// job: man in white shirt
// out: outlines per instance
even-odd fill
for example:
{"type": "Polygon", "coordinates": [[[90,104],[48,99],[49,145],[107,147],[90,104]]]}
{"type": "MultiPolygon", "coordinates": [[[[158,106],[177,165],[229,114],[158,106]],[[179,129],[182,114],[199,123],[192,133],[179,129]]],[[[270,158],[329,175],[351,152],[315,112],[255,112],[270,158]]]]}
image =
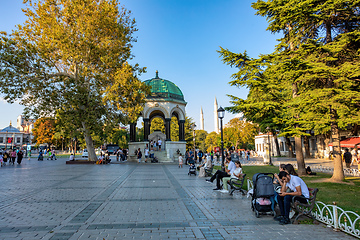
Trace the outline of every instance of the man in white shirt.
{"type": "Polygon", "coordinates": [[[281,171],[278,176],[282,181],[281,185],[282,185],[281,191],[277,197],[280,210],[281,216],[274,218],[277,220],[279,220],[282,225],[290,223],[289,215],[290,211],[290,205],[292,201],[293,197],[299,202],[306,203],[306,199],[300,197],[309,198],[309,191],[307,186],[303,180],[300,177],[292,175],[284,171],[281,171]],[[288,189],[292,190],[289,193],[288,189]]]}
{"type": "Polygon", "coordinates": [[[161,151],[161,147],[162,143],[161,139],[159,139],[158,142],[159,151],[161,151]]]}
{"type": "Polygon", "coordinates": [[[210,179],[206,179],[207,182],[213,182],[215,179],[216,177],[216,186],[218,186],[214,189],[212,190],[221,190],[220,181],[221,181],[223,177],[230,177],[232,173],[233,173],[236,168],[235,163],[231,161],[231,157],[229,155],[226,159],[226,163],[229,165],[225,168],[225,172],[218,170],[210,179]]]}

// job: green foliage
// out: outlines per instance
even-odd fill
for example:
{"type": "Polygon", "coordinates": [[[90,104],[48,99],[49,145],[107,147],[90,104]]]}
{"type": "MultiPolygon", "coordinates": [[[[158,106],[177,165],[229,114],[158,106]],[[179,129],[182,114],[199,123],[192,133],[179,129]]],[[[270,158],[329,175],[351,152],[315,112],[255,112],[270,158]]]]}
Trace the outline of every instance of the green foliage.
{"type": "Polygon", "coordinates": [[[195,130],[195,144],[198,149],[204,151],[202,152],[206,152],[207,150],[206,143],[205,141],[208,134],[206,131],[202,130],[195,130]]]}
{"type": "MultiPolygon", "coordinates": [[[[56,115],[67,123],[71,123],[77,131],[81,131],[85,135],[86,144],[92,146],[91,134],[103,131],[102,127],[106,126],[111,129],[121,122],[126,124],[136,119],[142,110],[142,105],[149,88],[138,79],[138,75],[145,71],[137,66],[128,63],[132,58],[131,52],[132,44],[136,40],[133,35],[137,30],[135,26],[135,20],[130,17],[130,12],[123,8],[119,8],[118,0],[85,0],[81,1],[69,0],[27,0],[24,11],[28,19],[24,24],[18,25],[11,35],[0,33],[0,94],[9,102],[19,101],[25,108],[25,114],[36,118],[56,115]]],[[[89,157],[95,157],[95,153],[90,148],[89,157]]]]}
{"type": "Polygon", "coordinates": [[[225,127],[223,131],[224,145],[224,147],[228,148],[235,147],[235,149],[249,149],[247,144],[254,145],[255,141],[255,136],[259,133],[257,124],[254,124],[245,120],[241,120],[240,118],[234,118],[229,121],[229,122],[225,127]]]}
{"type": "Polygon", "coordinates": [[[215,146],[216,147],[219,147],[221,144],[221,136],[215,132],[212,132],[207,135],[205,141],[207,153],[208,152],[214,151],[215,146]]]}

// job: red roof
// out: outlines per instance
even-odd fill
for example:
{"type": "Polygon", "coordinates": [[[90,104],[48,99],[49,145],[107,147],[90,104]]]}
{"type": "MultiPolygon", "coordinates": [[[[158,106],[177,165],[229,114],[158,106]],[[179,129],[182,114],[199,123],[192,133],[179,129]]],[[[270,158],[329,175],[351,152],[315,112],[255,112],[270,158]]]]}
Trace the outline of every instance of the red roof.
{"type": "MultiPolygon", "coordinates": [[[[348,138],[340,141],[340,147],[351,148],[356,148],[354,147],[360,145],[360,137],[350,137],[352,138],[348,138]]],[[[333,143],[330,143],[329,146],[333,146],[333,143]]]]}

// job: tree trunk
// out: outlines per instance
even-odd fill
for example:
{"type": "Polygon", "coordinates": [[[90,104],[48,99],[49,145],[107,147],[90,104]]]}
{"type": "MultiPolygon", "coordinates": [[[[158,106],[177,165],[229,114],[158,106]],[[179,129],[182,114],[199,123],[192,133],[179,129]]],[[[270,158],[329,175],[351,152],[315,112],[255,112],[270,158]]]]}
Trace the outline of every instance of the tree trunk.
{"type": "Polygon", "coordinates": [[[295,146],[296,156],[298,168],[298,174],[299,176],[303,176],[306,175],[305,165],[303,153],[302,146],[302,138],[300,137],[294,137],[295,139],[295,146]]]}
{"type": "Polygon", "coordinates": [[[274,139],[275,145],[275,149],[276,147],[275,152],[275,156],[279,156],[281,155],[280,153],[279,142],[277,136],[277,134],[276,133],[272,133],[274,139]]]}
{"type": "Polygon", "coordinates": [[[83,127],[84,131],[84,135],[87,149],[88,153],[88,161],[97,161],[97,157],[95,151],[93,141],[91,135],[84,122],[82,122],[83,127]]]}
{"type": "Polygon", "coordinates": [[[288,157],[293,158],[294,158],[293,148],[291,142],[290,143],[290,138],[286,137],[285,136],[286,142],[287,147],[288,145],[288,153],[289,151],[288,157]]]}
{"type": "Polygon", "coordinates": [[[310,152],[309,137],[310,136],[304,136],[304,146],[305,154],[305,158],[309,158],[311,157],[310,152]]]}
{"type": "MultiPolygon", "coordinates": [[[[339,182],[344,180],[345,176],[344,177],[343,165],[341,156],[340,145],[340,140],[339,129],[336,123],[333,121],[331,124],[332,140],[333,146],[334,166],[334,172],[332,177],[331,178],[332,181],[339,182]]],[[[335,119],[334,115],[336,115],[336,111],[334,109],[334,114],[332,114],[332,119],[335,119]]]]}

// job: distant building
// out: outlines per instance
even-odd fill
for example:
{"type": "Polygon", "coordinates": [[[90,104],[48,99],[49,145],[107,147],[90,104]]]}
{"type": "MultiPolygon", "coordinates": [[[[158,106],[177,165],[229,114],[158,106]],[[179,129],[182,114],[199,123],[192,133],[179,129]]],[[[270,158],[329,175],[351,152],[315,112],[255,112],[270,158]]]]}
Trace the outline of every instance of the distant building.
{"type": "Polygon", "coordinates": [[[10,121],[10,125],[0,130],[0,147],[1,149],[5,149],[24,147],[24,145],[31,144],[32,137],[32,133],[30,132],[24,132],[19,130],[19,129],[12,126],[11,122],[10,121]]]}
{"type": "Polygon", "coordinates": [[[23,115],[19,115],[17,119],[17,129],[18,129],[22,132],[31,133],[33,128],[34,128],[34,124],[36,120],[34,119],[28,119],[26,120],[23,115]]]}

